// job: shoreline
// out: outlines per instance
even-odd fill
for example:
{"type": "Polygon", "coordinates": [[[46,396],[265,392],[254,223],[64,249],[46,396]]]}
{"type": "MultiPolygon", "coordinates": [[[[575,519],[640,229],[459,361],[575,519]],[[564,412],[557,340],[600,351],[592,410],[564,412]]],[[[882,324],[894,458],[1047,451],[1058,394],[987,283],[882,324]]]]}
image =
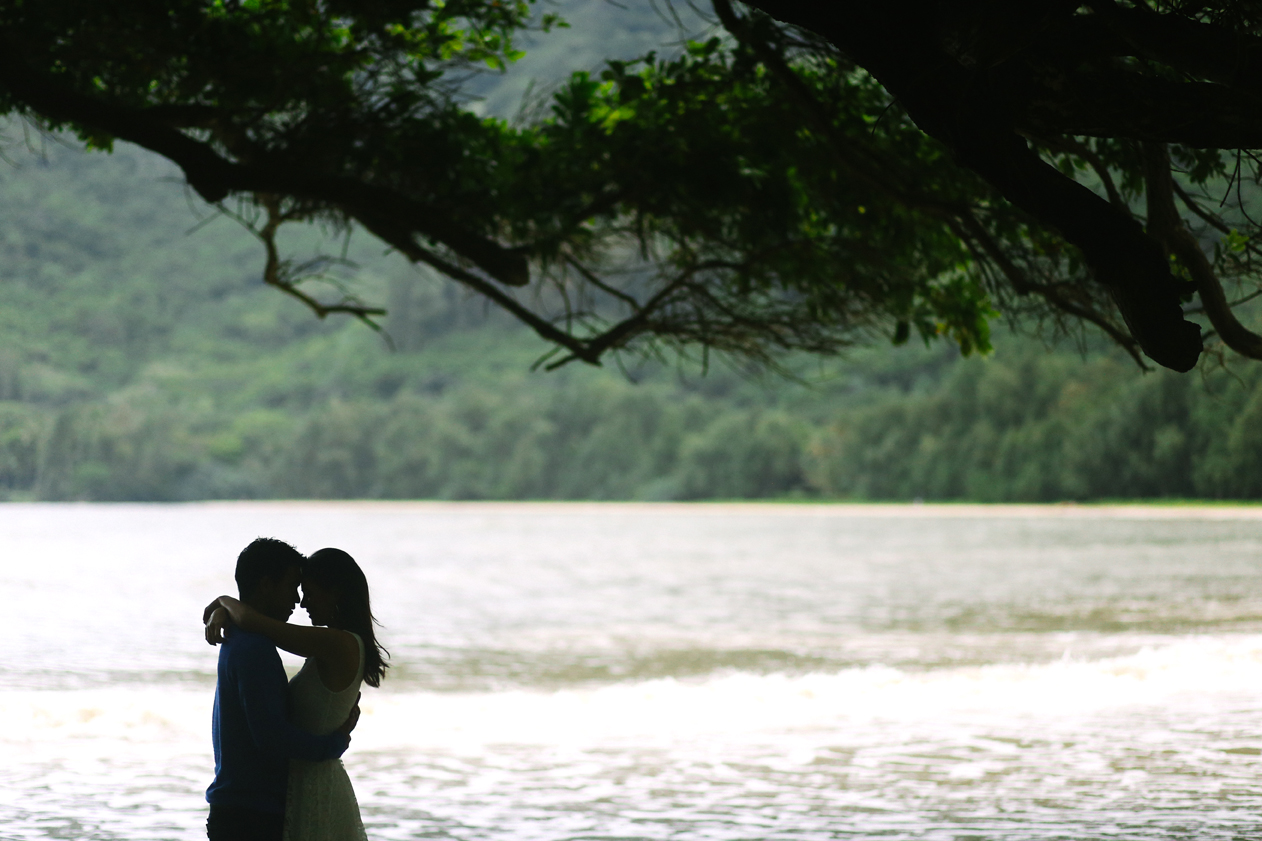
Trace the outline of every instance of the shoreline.
{"type": "Polygon", "coordinates": [[[871,502],[807,500],[630,501],[558,500],[487,501],[479,500],[392,500],[370,499],[332,500],[216,500],[169,502],[86,502],[16,501],[0,503],[0,510],[15,509],[91,507],[98,508],[184,509],[205,508],[267,508],[291,510],[317,510],[359,508],[376,510],[481,514],[535,509],[578,513],[655,512],[666,515],[718,515],[748,513],[796,515],[858,519],[866,518],[887,519],[909,518],[926,519],[1149,519],[1226,520],[1262,521],[1262,502],[1249,502],[1209,500],[1025,503],[938,502],[871,502]]]}

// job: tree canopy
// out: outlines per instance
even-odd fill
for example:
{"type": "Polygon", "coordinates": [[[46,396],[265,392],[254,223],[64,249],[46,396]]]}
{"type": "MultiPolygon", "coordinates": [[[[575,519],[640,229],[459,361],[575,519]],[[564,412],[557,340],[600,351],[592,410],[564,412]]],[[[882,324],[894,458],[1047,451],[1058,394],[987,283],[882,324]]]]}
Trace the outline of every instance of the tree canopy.
{"type": "Polygon", "coordinates": [[[549,363],[598,362],[611,351],[669,346],[714,349],[768,361],[783,349],[830,353],[872,338],[949,337],[965,351],[988,348],[990,319],[1038,320],[1063,330],[1093,324],[1141,359],[1186,372],[1208,347],[1262,359],[1262,341],[1232,311],[1256,293],[1254,263],[1262,233],[1252,211],[1262,169],[1250,149],[1262,146],[1262,16],[1246,1],[896,0],[881,3],[790,0],[713,1],[713,32],[679,51],[574,74],[565,84],[532,99],[516,121],[478,116],[467,106],[470,79],[514,62],[520,33],[563,24],[525,0],[125,0],[108,4],[71,0],[0,0],[0,109],[49,130],[70,130],[98,149],[120,138],[159,153],[179,165],[193,191],[249,224],[265,245],[264,279],[325,315],[343,311],[371,321],[381,311],[349,294],[325,300],[303,283],[330,261],[296,263],[277,246],[277,230],[287,223],[320,222],[344,230],[360,227],[415,263],[426,265],[495,302],[556,346],[549,363]]]}

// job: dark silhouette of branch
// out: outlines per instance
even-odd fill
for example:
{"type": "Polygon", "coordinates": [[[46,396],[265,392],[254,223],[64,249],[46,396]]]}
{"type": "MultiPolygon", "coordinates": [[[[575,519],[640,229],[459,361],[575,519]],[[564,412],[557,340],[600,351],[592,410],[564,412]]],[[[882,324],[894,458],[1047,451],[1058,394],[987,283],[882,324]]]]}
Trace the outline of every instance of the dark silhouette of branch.
{"type": "Polygon", "coordinates": [[[1135,339],[1102,314],[1069,298],[1054,284],[1041,283],[1031,280],[1023,270],[1015,264],[974,215],[969,214],[955,230],[957,236],[969,246],[979,260],[990,259],[1017,291],[1027,294],[1036,294],[1047,300],[1057,309],[1075,316],[1094,325],[1103,331],[1132,357],[1141,370],[1148,370],[1135,339]]]}
{"type": "Polygon", "coordinates": [[[1130,48],[1127,54],[1159,62],[1196,76],[1241,90],[1262,94],[1262,38],[1229,29],[1214,23],[1189,19],[1178,15],[1157,13],[1141,2],[1125,8],[1112,0],[1089,0],[1086,4],[1095,12],[1093,21],[1105,26],[1130,48]]]}
{"type": "Polygon", "coordinates": [[[438,241],[506,285],[519,286],[529,283],[529,268],[522,254],[456,227],[441,208],[432,208],[395,191],[348,178],[308,172],[286,160],[231,161],[219,155],[211,145],[197,140],[164,123],[161,108],[157,114],[109,101],[105,96],[85,96],[20,67],[0,49],[0,83],[48,120],[72,122],[92,127],[162,155],[178,165],[195,191],[207,202],[218,203],[232,193],[263,193],[289,196],[334,208],[370,228],[372,222],[406,226],[411,234],[438,241]]]}
{"type": "Polygon", "coordinates": [[[316,260],[293,269],[288,262],[280,257],[275,238],[281,225],[293,220],[280,211],[279,199],[274,196],[263,196],[261,203],[266,212],[266,219],[262,226],[256,229],[247,225],[264,245],[266,253],[263,282],[298,300],[311,309],[318,318],[323,319],[329,315],[339,313],[352,315],[375,331],[384,335],[388,342],[392,342],[379,323],[373,319],[387,315],[384,309],[366,305],[352,298],[344,298],[337,303],[325,304],[299,288],[299,284],[312,267],[325,265],[328,260],[316,260]]]}
{"type": "Polygon", "coordinates": [[[581,276],[595,287],[624,302],[636,310],[640,309],[640,303],[632,296],[607,284],[572,255],[568,254],[564,258],[567,264],[574,268],[581,276]]]}
{"type": "Polygon", "coordinates": [[[1109,171],[1107,166],[1089,146],[1070,138],[1064,137],[1051,139],[1031,136],[1031,139],[1052,149],[1070,153],[1077,156],[1088,163],[1099,178],[1109,200],[1114,206],[1129,212],[1129,207],[1121,196],[1109,171]]]}
{"type": "Polygon", "coordinates": [[[834,125],[825,108],[780,53],[754,32],[748,21],[737,15],[729,0],[712,0],[718,18],[727,31],[751,50],[784,88],[789,98],[814,130],[827,140],[838,162],[851,177],[905,205],[945,217],[964,208],[918,192],[907,185],[896,169],[869,152],[850,142],[834,125]]]}
{"type": "MultiPolygon", "coordinates": [[[[822,35],[874,75],[899,100],[916,125],[951,149],[957,161],[987,179],[1007,200],[1078,247],[1098,280],[1109,289],[1131,333],[1151,359],[1181,372],[1193,368],[1202,350],[1199,326],[1183,318],[1180,287],[1159,247],[1130,215],[1042,161],[1017,133],[1018,128],[1042,134],[1041,126],[1016,126],[1013,103],[978,82],[966,66],[945,52],[932,10],[923,2],[817,4],[801,0],[750,0],[750,4],[787,23],[802,26],[822,35]]],[[[1058,129],[1051,134],[1087,134],[1092,132],[1058,129]]],[[[1200,104],[1194,112],[1224,103],[1200,104]]],[[[1240,112],[1237,102],[1227,112],[1240,112]]],[[[1067,5],[1065,18],[1074,11],[1067,5]]]]}
{"type": "Polygon", "coordinates": [[[1174,185],[1171,173],[1168,149],[1163,144],[1147,143],[1143,145],[1149,230],[1178,260],[1188,271],[1194,281],[1206,315],[1223,342],[1234,351],[1249,358],[1262,359],[1262,337],[1247,329],[1236,317],[1211,264],[1196,239],[1184,224],[1174,204],[1174,185]]]}

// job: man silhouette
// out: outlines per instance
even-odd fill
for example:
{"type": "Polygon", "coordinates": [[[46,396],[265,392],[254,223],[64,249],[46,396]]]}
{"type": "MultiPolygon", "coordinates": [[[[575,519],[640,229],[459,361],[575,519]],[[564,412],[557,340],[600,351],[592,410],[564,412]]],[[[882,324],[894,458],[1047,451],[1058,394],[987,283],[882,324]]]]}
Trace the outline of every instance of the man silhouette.
{"type": "MultiPolygon", "coordinates": [[[[228,626],[220,646],[212,728],[216,777],[205,793],[210,809],[206,830],[210,841],[276,841],[282,838],[289,763],[290,758],[316,761],[338,758],[345,752],[360,711],[357,705],[339,731],[319,737],[293,726],[286,718],[286,675],[274,644],[264,636],[228,626]]],[[[294,547],[273,538],[258,538],[241,551],[234,571],[240,600],[269,617],[286,622],[297,602],[302,556],[294,547]]]]}

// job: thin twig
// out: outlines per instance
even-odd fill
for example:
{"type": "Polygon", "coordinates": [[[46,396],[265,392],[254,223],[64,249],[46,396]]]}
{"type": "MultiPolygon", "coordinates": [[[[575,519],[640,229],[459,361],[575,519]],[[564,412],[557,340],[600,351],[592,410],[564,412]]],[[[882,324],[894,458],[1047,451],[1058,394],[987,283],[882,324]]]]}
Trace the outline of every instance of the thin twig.
{"type": "Polygon", "coordinates": [[[640,308],[639,302],[632,296],[606,284],[596,275],[584,266],[572,255],[566,253],[565,258],[566,262],[581,274],[588,282],[609,294],[622,300],[636,310],[640,308]]]}
{"type": "MultiPolygon", "coordinates": [[[[386,309],[364,305],[347,298],[335,304],[325,304],[300,289],[295,280],[287,277],[287,262],[281,259],[274,239],[280,226],[293,218],[280,212],[278,199],[273,196],[261,196],[261,203],[267,211],[267,221],[260,229],[251,229],[264,245],[267,256],[263,274],[264,283],[278,289],[300,301],[310,308],[318,318],[323,319],[333,313],[342,313],[354,316],[385,337],[392,344],[390,337],[374,319],[387,315],[386,309]]],[[[310,266],[316,260],[303,265],[310,266]]]]}

